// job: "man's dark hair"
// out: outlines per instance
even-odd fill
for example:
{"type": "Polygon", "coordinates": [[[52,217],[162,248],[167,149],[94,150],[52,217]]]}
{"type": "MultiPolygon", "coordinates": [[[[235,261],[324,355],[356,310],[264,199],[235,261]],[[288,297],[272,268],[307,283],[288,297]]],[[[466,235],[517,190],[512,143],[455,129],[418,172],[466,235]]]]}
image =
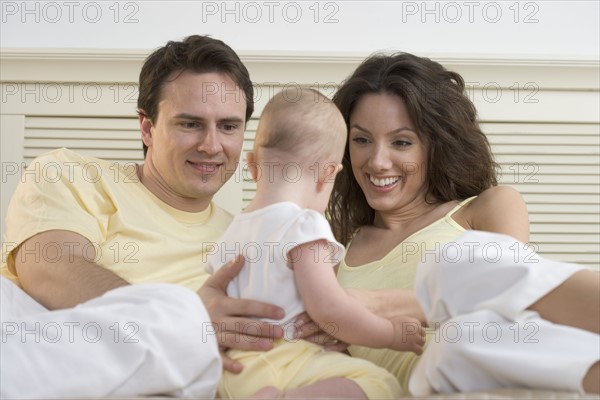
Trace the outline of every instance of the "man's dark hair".
{"type": "MultiPolygon", "coordinates": [[[[236,53],[222,41],[206,36],[194,35],[186,38],[182,41],[169,41],[165,46],[158,49],[148,56],[140,72],[139,81],[138,114],[146,116],[150,121],[155,122],[158,115],[158,105],[161,99],[163,87],[166,83],[175,79],[186,70],[196,73],[224,73],[231,79],[243,90],[247,104],[246,111],[246,123],[250,118],[254,110],[253,86],[247,70],[236,53]]],[[[144,158],[147,152],[147,146],[143,143],[144,158]]]]}

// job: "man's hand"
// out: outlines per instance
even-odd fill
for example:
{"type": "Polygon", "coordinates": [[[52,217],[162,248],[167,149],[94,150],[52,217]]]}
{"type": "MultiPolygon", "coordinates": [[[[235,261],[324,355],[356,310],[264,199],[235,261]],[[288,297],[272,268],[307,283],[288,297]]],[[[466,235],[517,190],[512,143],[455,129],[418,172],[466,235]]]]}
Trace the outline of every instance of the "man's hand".
{"type": "Polygon", "coordinates": [[[211,276],[199,290],[198,294],[206,307],[216,332],[224,367],[228,371],[235,373],[240,373],[243,367],[239,362],[234,361],[225,355],[225,351],[229,348],[244,350],[268,350],[272,348],[273,339],[283,337],[283,330],[279,326],[258,321],[254,318],[280,319],[284,317],[284,311],[278,307],[257,301],[231,298],[227,296],[226,290],[229,283],[240,271],[244,264],[243,256],[238,257],[218,270],[215,274],[211,276]]]}

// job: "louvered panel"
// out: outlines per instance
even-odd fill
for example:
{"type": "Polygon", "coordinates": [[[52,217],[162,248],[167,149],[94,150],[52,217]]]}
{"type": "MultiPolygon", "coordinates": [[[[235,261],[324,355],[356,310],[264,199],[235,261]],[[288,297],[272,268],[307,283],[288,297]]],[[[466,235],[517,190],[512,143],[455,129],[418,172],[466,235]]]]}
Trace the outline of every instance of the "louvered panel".
{"type": "Polygon", "coordinates": [[[546,233],[537,233],[537,241],[545,243],[585,243],[587,244],[600,242],[600,232],[596,231],[595,233],[576,233],[565,235],[566,234],[546,233]]]}
{"type": "MultiPolygon", "coordinates": [[[[600,241],[600,136],[597,124],[560,124],[486,123],[481,128],[487,133],[497,160],[501,166],[500,183],[511,185],[522,193],[530,211],[532,242],[536,243],[542,256],[564,261],[583,263],[593,268],[598,269],[600,241]]],[[[26,121],[24,155],[26,163],[42,153],[58,147],[68,147],[82,154],[122,162],[141,161],[143,156],[137,118],[108,118],[28,117],[26,121]]],[[[258,122],[256,118],[248,122],[240,163],[235,182],[241,186],[243,209],[254,196],[256,184],[250,179],[245,160],[245,153],[252,148],[258,122]]]]}
{"type": "MultiPolygon", "coordinates": [[[[598,233],[599,229],[598,224],[588,224],[566,223],[538,222],[531,222],[532,241],[537,239],[533,237],[539,233],[568,234],[593,234],[598,233]]],[[[595,247],[594,252],[598,252],[598,247],[595,247]]]]}
{"type": "Polygon", "coordinates": [[[534,214],[538,213],[542,214],[547,213],[576,214],[600,214],[600,204],[567,204],[555,203],[551,204],[539,203],[535,203],[527,202],[528,210],[530,214],[534,214]]]}
{"type": "Polygon", "coordinates": [[[535,154],[535,158],[530,154],[495,154],[495,161],[501,164],[512,164],[517,163],[524,164],[528,163],[545,164],[553,164],[558,166],[565,165],[579,165],[593,167],[598,166],[598,155],[591,154],[581,155],[576,155],[572,154],[568,155],[558,154],[559,155],[541,154],[535,154]]]}
{"type": "Polygon", "coordinates": [[[518,183],[506,182],[514,187],[522,193],[558,194],[562,193],[581,194],[594,194],[598,195],[600,192],[600,188],[595,185],[586,185],[566,182],[562,182],[559,184],[546,184],[538,182],[526,183],[518,183]]]}
{"type": "MultiPolygon", "coordinates": [[[[538,245],[540,253],[545,253],[549,252],[556,253],[577,254],[584,253],[589,250],[589,243],[571,243],[573,242],[565,243],[550,243],[538,241],[537,240],[533,242],[538,245]]],[[[598,257],[596,254],[596,258],[598,257]]]]}
{"type": "Polygon", "coordinates": [[[525,169],[521,168],[510,170],[510,172],[503,175],[500,180],[501,184],[513,185],[520,184],[519,179],[523,184],[540,185],[563,185],[561,184],[576,185],[596,186],[600,185],[600,177],[598,174],[586,173],[569,175],[565,174],[548,174],[542,173],[537,167],[525,169]]]}
{"type": "MultiPolygon", "coordinates": [[[[141,150],[141,138],[137,137],[130,139],[125,137],[121,139],[108,139],[103,137],[100,139],[83,139],[69,138],[62,136],[60,138],[62,147],[73,149],[93,149],[116,150],[129,150],[133,149],[137,150],[141,150]]],[[[37,148],[50,150],[56,148],[56,139],[48,138],[41,138],[31,137],[27,136],[24,143],[26,148],[37,148]]]]}
{"type": "Polygon", "coordinates": [[[572,204],[576,206],[580,204],[599,204],[598,196],[593,194],[584,194],[562,193],[549,196],[547,194],[531,193],[522,193],[526,203],[541,204],[572,204]]]}
{"type": "Polygon", "coordinates": [[[520,163],[514,162],[509,162],[507,163],[499,163],[503,170],[503,175],[517,181],[520,176],[531,174],[535,174],[556,175],[561,174],[573,176],[578,175],[599,175],[594,165],[587,166],[580,163],[568,165],[547,164],[535,162],[520,163]]]}
{"type": "Polygon", "coordinates": [[[582,124],[572,123],[563,124],[559,123],[511,123],[483,122],[480,125],[482,130],[489,137],[499,133],[502,136],[506,135],[517,134],[521,135],[526,132],[527,136],[534,135],[538,135],[546,137],[552,135],[589,135],[596,136],[600,133],[600,128],[598,124],[580,123],[582,124]]]}
{"type": "Polygon", "coordinates": [[[143,161],[142,141],[140,137],[138,120],[134,118],[98,118],[92,117],[88,118],[56,117],[27,117],[25,121],[24,153],[24,161],[28,164],[37,156],[57,148],[66,147],[84,155],[121,162],[143,161]]]}
{"type": "Polygon", "coordinates": [[[531,241],[537,244],[540,255],[561,261],[583,263],[597,270],[600,256],[600,124],[498,123],[484,123],[481,128],[486,134],[502,171],[499,177],[500,184],[511,185],[522,193],[528,206],[531,228],[531,241]]]}
{"type": "Polygon", "coordinates": [[[28,127],[28,139],[54,139],[60,137],[70,139],[93,140],[100,138],[104,140],[136,140],[141,141],[141,136],[138,125],[134,129],[128,130],[119,129],[101,130],[96,128],[87,130],[65,128],[61,129],[51,128],[28,127]]]}
{"type": "Polygon", "coordinates": [[[539,254],[546,258],[553,260],[569,263],[573,263],[582,265],[586,266],[591,269],[598,271],[598,266],[600,259],[597,253],[583,252],[579,253],[563,252],[553,252],[551,248],[548,249],[543,246],[538,246],[537,250],[539,254]]]}
{"type": "Polygon", "coordinates": [[[531,155],[529,154],[542,155],[568,156],[575,155],[598,155],[598,144],[592,142],[588,140],[580,145],[575,145],[571,143],[555,144],[547,144],[543,143],[533,144],[509,144],[505,145],[501,144],[493,143],[492,146],[496,155],[531,155]]]}
{"type": "Polygon", "coordinates": [[[85,118],[81,117],[46,117],[37,116],[35,117],[26,117],[26,128],[37,128],[50,129],[55,128],[66,131],[71,129],[88,130],[132,130],[139,132],[139,124],[138,119],[133,117],[129,118],[103,118],[89,117],[85,118]]]}
{"type": "Polygon", "coordinates": [[[586,214],[564,214],[556,212],[550,213],[530,213],[529,217],[531,222],[558,223],[573,223],[592,224],[596,224],[597,227],[600,226],[600,215],[592,213],[586,214]]]}
{"type": "MultiPolygon", "coordinates": [[[[98,149],[100,148],[93,149],[71,148],[73,150],[82,155],[115,161],[133,162],[131,161],[139,162],[143,160],[143,152],[141,147],[137,150],[128,150],[106,149],[98,149]]],[[[25,149],[24,154],[24,158],[27,165],[36,157],[48,151],[48,149],[36,148],[34,149],[25,149]]],[[[63,147],[62,145],[54,147],[63,147]]]]}
{"type": "Polygon", "coordinates": [[[240,160],[240,166],[242,171],[241,175],[242,177],[241,181],[242,189],[242,209],[246,207],[249,202],[254,198],[256,187],[256,183],[251,178],[251,176],[247,168],[246,158],[246,154],[248,151],[252,151],[257,127],[258,127],[258,118],[252,118],[247,125],[244,141],[242,154],[240,160]]]}
{"type": "Polygon", "coordinates": [[[600,140],[599,133],[598,132],[587,135],[575,134],[560,134],[536,135],[528,133],[510,134],[495,134],[491,135],[487,133],[488,140],[497,145],[532,146],[540,146],[538,145],[555,146],[588,145],[592,143],[600,146],[600,140]],[[568,139],[564,137],[568,135],[568,139]]]}

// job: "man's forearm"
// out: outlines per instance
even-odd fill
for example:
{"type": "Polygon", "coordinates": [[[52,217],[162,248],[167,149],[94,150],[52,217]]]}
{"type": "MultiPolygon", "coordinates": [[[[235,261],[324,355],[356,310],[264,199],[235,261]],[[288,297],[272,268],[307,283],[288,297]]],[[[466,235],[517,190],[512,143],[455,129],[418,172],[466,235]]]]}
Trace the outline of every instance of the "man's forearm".
{"type": "Polygon", "coordinates": [[[101,295],[112,289],[123,286],[128,285],[126,281],[111,271],[93,262],[96,254],[84,254],[82,249],[94,248],[86,238],[74,232],[61,230],[41,232],[25,241],[15,250],[13,257],[16,270],[20,281],[26,292],[42,305],[49,309],[55,309],[71,307],[101,295]],[[49,259],[26,249],[44,249],[47,248],[57,248],[61,256],[56,259],[49,259]]]}
{"type": "Polygon", "coordinates": [[[21,283],[25,291],[46,308],[51,309],[58,309],[72,307],[103,294],[112,289],[130,284],[111,271],[81,257],[72,256],[70,260],[61,260],[43,265],[27,266],[21,266],[19,273],[21,283]]]}

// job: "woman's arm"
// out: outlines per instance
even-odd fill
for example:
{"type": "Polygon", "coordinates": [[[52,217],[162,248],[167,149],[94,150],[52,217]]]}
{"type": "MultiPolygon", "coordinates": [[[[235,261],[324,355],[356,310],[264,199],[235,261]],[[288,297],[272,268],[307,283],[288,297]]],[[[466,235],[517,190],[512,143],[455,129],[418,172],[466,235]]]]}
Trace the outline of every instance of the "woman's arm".
{"type": "Polygon", "coordinates": [[[425,316],[420,306],[412,289],[378,289],[372,290],[347,288],[346,291],[350,296],[357,300],[373,313],[387,319],[399,316],[408,316],[418,319],[424,326],[426,322],[425,316]]]}
{"type": "MultiPolygon", "coordinates": [[[[466,207],[455,214],[455,218],[464,228],[506,234],[516,238],[524,243],[529,243],[529,219],[526,205],[520,193],[510,186],[496,186],[483,192],[466,207]]],[[[425,317],[412,289],[382,289],[376,290],[346,289],[349,294],[374,313],[385,318],[390,318],[401,315],[415,317],[425,325],[425,317]]]]}
{"type": "Polygon", "coordinates": [[[315,322],[328,333],[346,342],[377,348],[390,348],[398,350],[420,352],[424,343],[423,331],[419,322],[415,319],[408,317],[400,317],[390,320],[373,314],[356,299],[350,296],[338,283],[331,265],[322,259],[329,254],[330,249],[325,239],[297,246],[289,252],[289,258],[299,292],[308,313],[315,322]]]}
{"type": "Polygon", "coordinates": [[[488,189],[483,192],[465,208],[463,217],[467,225],[465,228],[469,229],[485,231],[509,235],[524,243],[529,243],[529,220],[527,208],[524,200],[520,193],[512,187],[506,186],[497,186],[488,189]]]}

